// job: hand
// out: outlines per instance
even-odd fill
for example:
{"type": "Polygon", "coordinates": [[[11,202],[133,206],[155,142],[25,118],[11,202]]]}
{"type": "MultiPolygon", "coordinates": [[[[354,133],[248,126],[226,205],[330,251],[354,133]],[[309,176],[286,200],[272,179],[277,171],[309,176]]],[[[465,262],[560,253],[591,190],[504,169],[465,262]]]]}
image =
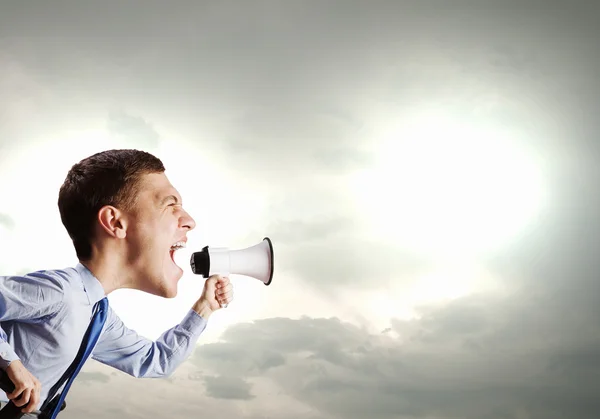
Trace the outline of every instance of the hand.
{"type": "Polygon", "coordinates": [[[14,360],[10,364],[5,371],[15,386],[15,390],[12,392],[7,394],[8,399],[12,401],[16,407],[24,407],[20,410],[25,413],[30,413],[37,409],[40,400],[41,382],[26,369],[20,360],[14,360]]]}
{"type": "Polygon", "coordinates": [[[195,310],[203,316],[207,317],[214,312],[220,309],[222,304],[229,304],[233,299],[233,288],[228,277],[224,277],[219,275],[211,275],[205,282],[203,292],[201,296],[194,307],[195,310]]]}

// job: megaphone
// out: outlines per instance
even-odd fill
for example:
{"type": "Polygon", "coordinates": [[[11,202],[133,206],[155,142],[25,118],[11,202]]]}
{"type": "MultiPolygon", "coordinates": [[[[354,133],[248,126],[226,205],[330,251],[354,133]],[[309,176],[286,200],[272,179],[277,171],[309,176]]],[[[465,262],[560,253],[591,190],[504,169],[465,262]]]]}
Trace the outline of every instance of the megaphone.
{"type": "Polygon", "coordinates": [[[267,236],[260,243],[244,249],[232,250],[228,248],[212,248],[205,246],[200,252],[195,252],[191,255],[190,262],[192,272],[205,278],[215,274],[227,275],[232,274],[238,274],[252,277],[259,280],[268,286],[272,282],[274,267],[274,258],[272,242],[267,236]]]}

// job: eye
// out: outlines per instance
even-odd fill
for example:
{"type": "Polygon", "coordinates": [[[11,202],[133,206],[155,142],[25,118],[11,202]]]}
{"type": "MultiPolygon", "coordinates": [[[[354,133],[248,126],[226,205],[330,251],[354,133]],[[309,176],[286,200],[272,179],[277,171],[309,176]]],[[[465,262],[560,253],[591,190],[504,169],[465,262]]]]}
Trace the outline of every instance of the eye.
{"type": "Polygon", "coordinates": [[[173,211],[176,211],[182,208],[182,205],[181,204],[173,203],[169,205],[169,207],[173,208],[173,211]]]}

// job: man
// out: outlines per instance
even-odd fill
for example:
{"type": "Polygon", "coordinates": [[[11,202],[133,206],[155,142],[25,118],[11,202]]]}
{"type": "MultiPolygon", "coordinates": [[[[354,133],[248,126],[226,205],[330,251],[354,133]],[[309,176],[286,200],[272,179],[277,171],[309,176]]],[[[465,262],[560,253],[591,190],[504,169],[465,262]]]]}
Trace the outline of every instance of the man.
{"type": "MultiPolygon", "coordinates": [[[[151,154],[135,150],[110,150],[90,156],[72,167],[60,189],[58,203],[61,220],[73,242],[78,261],[76,266],[64,269],[38,271],[27,275],[0,277],[0,366],[15,385],[15,390],[5,396],[26,413],[36,411],[48,397],[48,393],[73,361],[88,327],[95,304],[117,289],[135,289],[166,298],[174,298],[183,270],[175,264],[174,253],[186,243],[186,234],[196,226],[193,218],[183,209],[181,197],[165,175],[163,162],[151,154]]],[[[105,323],[91,358],[137,377],[161,377],[170,375],[191,353],[211,314],[232,300],[232,287],[227,277],[212,276],[206,280],[202,294],[179,323],[165,332],[155,341],[145,339],[126,326],[109,306],[105,323]]]]}

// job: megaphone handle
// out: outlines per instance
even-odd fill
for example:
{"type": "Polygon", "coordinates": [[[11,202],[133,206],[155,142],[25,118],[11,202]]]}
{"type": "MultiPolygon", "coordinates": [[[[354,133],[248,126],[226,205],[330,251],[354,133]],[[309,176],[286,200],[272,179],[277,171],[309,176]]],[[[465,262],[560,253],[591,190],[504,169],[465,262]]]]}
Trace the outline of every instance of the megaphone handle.
{"type": "MultiPolygon", "coordinates": [[[[223,277],[229,277],[229,272],[219,272],[218,274],[223,277]]],[[[220,303],[220,307],[223,308],[227,308],[228,306],[227,302],[226,304],[220,303]]],[[[216,295],[215,297],[217,297],[216,295]]]]}

